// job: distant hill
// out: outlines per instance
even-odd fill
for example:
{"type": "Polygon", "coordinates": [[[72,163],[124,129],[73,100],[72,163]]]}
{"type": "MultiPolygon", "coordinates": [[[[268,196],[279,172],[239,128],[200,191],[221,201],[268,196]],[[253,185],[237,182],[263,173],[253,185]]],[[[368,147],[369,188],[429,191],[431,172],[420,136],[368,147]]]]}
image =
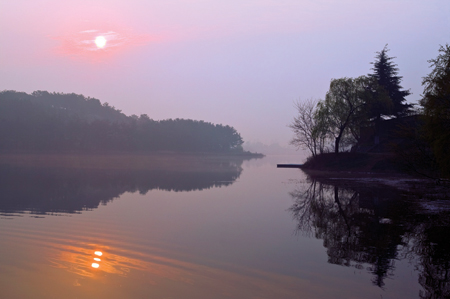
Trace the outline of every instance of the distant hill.
{"type": "Polygon", "coordinates": [[[44,91],[36,91],[30,94],[14,91],[1,91],[0,96],[0,151],[47,152],[138,152],[161,151],[204,152],[244,153],[241,146],[243,142],[242,137],[233,127],[192,120],[180,119],[172,119],[157,121],[150,119],[146,114],[127,116],[107,103],[102,103],[97,99],[75,94],[51,93],[44,91]]]}

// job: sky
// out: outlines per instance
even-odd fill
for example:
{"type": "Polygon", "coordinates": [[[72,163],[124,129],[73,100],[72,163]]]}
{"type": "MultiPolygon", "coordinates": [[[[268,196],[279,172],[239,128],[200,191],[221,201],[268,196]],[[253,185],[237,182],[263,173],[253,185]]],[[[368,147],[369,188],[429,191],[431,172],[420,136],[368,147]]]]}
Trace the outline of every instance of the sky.
{"type": "Polygon", "coordinates": [[[375,56],[387,44],[403,79],[401,85],[413,93],[406,99],[413,104],[419,102],[423,89],[420,81],[430,72],[428,60],[437,57],[439,46],[450,42],[450,0],[444,0],[310,0],[107,0],[0,0],[0,90],[16,90],[30,93],[36,90],[81,94],[107,102],[128,115],[147,114],[151,119],[186,118],[233,126],[246,141],[287,146],[293,135],[288,125],[295,116],[294,102],[311,98],[323,99],[333,78],[356,77],[370,73],[375,56]]]}

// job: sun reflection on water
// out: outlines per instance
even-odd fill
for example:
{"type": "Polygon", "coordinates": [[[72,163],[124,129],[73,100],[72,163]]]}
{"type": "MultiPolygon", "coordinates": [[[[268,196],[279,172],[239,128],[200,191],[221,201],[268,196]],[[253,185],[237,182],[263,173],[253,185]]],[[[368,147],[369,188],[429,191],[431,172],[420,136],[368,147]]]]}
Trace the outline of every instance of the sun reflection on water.
{"type": "MultiPolygon", "coordinates": [[[[250,269],[237,267],[234,272],[219,268],[205,266],[157,255],[117,247],[113,248],[86,243],[69,242],[73,244],[58,244],[58,250],[60,254],[50,259],[52,266],[80,276],[85,279],[101,279],[103,285],[120,279],[121,283],[140,283],[143,289],[147,286],[160,286],[167,292],[165,288],[167,281],[179,284],[196,292],[204,286],[209,288],[213,285],[214,292],[224,293],[229,292],[230,286],[235,290],[250,289],[257,293],[271,293],[282,285],[285,290],[302,283],[294,278],[250,269]],[[103,274],[113,274],[118,276],[107,275],[103,274]]],[[[85,280],[77,280],[73,285],[80,286],[90,283],[85,280]]]]}
{"type": "MultiPolygon", "coordinates": [[[[100,266],[99,262],[101,262],[101,259],[97,257],[94,257],[93,260],[95,261],[97,261],[91,264],[92,268],[100,268],[100,266]]],[[[95,250],[94,255],[98,256],[102,256],[104,254],[100,251],[96,251],[95,250]]]]}

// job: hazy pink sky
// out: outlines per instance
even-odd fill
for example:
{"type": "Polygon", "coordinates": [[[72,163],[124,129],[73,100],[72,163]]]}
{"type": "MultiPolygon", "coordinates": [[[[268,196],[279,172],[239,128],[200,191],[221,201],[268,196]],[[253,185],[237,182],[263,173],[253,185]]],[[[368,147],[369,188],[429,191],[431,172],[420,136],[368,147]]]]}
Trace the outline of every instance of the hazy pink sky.
{"type": "Polygon", "coordinates": [[[409,102],[418,102],[422,91],[421,78],[429,72],[427,60],[437,56],[439,45],[450,42],[450,0],[378,0],[372,1],[350,0],[320,0],[316,1],[290,0],[229,0],[225,1],[193,0],[90,0],[48,1],[5,0],[0,3],[0,90],[13,90],[29,92],[41,90],[80,94],[97,98],[118,108],[128,115],[147,113],[152,119],[187,118],[232,125],[240,132],[246,141],[287,144],[293,135],[287,126],[295,114],[293,101],[310,98],[324,98],[332,78],[355,77],[369,73],[375,54],[388,44],[403,77],[402,86],[412,90],[409,102]],[[107,41],[105,48],[97,48],[94,42],[97,35],[103,35],[107,41]]]}

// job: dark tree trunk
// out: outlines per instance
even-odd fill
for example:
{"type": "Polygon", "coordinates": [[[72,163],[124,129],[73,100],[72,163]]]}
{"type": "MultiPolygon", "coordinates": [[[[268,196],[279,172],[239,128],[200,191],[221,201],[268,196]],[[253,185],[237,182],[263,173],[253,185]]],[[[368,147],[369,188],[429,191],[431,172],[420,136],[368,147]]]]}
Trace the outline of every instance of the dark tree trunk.
{"type": "Polygon", "coordinates": [[[338,154],[339,152],[339,148],[340,136],[339,136],[335,138],[335,154],[338,154]]]}

